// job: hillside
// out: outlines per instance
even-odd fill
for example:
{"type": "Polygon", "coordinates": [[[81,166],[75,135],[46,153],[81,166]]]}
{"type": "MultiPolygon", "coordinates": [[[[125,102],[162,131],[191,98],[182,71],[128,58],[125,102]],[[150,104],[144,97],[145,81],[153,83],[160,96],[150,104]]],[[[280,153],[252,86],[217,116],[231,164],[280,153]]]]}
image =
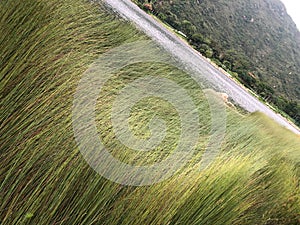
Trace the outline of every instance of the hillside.
{"type": "MultiPolygon", "coordinates": [[[[79,88],[81,80],[94,71],[100,80],[105,78],[108,67],[122,66],[128,55],[136,52],[130,49],[123,54],[118,54],[121,46],[141,47],[141,52],[148,52],[150,58],[158,58],[165,53],[156,51],[156,45],[129,23],[123,20],[100,2],[80,0],[8,0],[0,2],[0,101],[0,225],[31,224],[46,225],[50,224],[153,225],[159,224],[220,225],[228,224],[243,225],[284,225],[299,224],[300,199],[299,194],[300,172],[300,138],[260,113],[247,114],[224,102],[220,94],[210,90],[202,90],[190,75],[167,63],[142,61],[134,62],[113,73],[99,92],[94,105],[96,135],[111,155],[126,165],[144,166],[162,162],[176,151],[177,146],[188,141],[189,137],[195,141],[187,152],[193,151],[190,160],[168,179],[145,186],[133,186],[117,183],[105,177],[89,164],[79,145],[73,126],[82,118],[74,117],[74,106],[79,88]],[[164,79],[176,84],[192,101],[195,107],[190,111],[182,113],[167,100],[154,95],[141,99],[132,106],[128,126],[137,140],[143,143],[157,131],[153,118],[159,118],[166,126],[164,139],[151,151],[138,151],[119,140],[112,119],[112,112],[116,103],[123,90],[136,81],[145,77],[164,79]],[[212,114],[207,95],[217,100],[214,107],[222,107],[226,128],[221,135],[212,125],[212,114]],[[205,170],[200,170],[200,162],[208,148],[220,154],[205,170]],[[184,136],[181,132],[186,125],[181,121],[182,115],[187,119],[186,123],[195,124],[189,115],[197,115],[199,126],[194,136],[186,135],[191,130],[185,129],[184,136]],[[100,71],[94,68],[111,52],[118,56],[105,61],[105,69],[100,71]],[[219,148],[208,144],[220,136],[224,136],[219,148]],[[148,45],[138,46],[145,39],[148,45]]],[[[181,101],[182,96],[172,89],[163,90],[181,101]]],[[[83,131],[89,130],[88,122],[83,118],[84,125],[78,128],[83,131]]],[[[95,159],[105,164],[100,154],[95,159]]],[[[160,175],[169,171],[163,170],[153,173],[160,175]]],[[[143,88],[149,83],[145,82],[139,86],[143,88]]],[[[81,111],[85,114],[86,108],[82,107],[81,111]]],[[[83,139],[90,145],[89,139],[83,139]]],[[[110,166],[104,167],[110,172],[110,166]]],[[[123,108],[116,113],[122,113],[123,108]]]]}
{"type": "Polygon", "coordinates": [[[267,101],[272,103],[282,110],[289,114],[295,120],[298,125],[300,124],[300,77],[299,73],[300,69],[300,34],[293,21],[287,13],[283,4],[278,0],[219,0],[181,1],[177,0],[167,1],[149,1],[139,0],[138,2],[146,9],[152,11],[153,13],[176,29],[181,31],[186,34],[192,45],[203,54],[212,59],[219,65],[230,72],[248,87],[256,92],[267,101]]]}

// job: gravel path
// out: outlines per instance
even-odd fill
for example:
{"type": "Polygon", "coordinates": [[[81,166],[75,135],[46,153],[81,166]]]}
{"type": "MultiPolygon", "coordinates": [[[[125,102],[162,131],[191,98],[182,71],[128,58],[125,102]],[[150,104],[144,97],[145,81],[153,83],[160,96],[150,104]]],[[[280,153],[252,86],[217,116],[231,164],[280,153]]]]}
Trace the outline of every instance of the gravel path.
{"type": "Polygon", "coordinates": [[[224,73],[212,65],[209,61],[196,51],[184,41],[169,30],[164,26],[142,10],[129,0],[105,0],[106,3],[116,12],[126,19],[132,22],[139,29],[156,42],[175,58],[179,61],[184,64],[184,66],[190,73],[193,78],[202,83],[205,88],[212,88],[219,92],[224,92],[237,104],[249,112],[261,111],[277,122],[295,133],[300,134],[300,130],[290,124],[287,120],[280,115],[276,113],[252,95],[247,90],[224,73]]]}

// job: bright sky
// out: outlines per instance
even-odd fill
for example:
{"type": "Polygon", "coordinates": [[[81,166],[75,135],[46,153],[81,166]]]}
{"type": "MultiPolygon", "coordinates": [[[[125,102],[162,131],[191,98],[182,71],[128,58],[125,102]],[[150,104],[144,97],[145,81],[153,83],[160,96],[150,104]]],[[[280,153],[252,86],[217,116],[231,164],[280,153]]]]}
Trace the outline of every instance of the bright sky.
{"type": "Polygon", "coordinates": [[[285,5],[287,9],[288,14],[290,15],[296,24],[299,30],[300,30],[300,1],[298,0],[281,0],[285,5]]]}

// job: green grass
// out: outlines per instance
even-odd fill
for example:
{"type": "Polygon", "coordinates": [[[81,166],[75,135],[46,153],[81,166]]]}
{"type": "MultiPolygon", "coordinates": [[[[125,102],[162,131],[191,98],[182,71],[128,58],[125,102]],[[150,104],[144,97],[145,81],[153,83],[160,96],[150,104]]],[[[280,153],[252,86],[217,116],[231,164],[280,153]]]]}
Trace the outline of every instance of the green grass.
{"type": "Polygon", "coordinates": [[[120,71],[108,82],[99,95],[97,110],[97,127],[104,144],[112,154],[128,163],[149,164],[161,160],[171,153],[177,142],[179,133],[179,119],[175,109],[163,100],[155,98],[149,98],[139,102],[132,111],[131,124],[134,134],[141,138],[147,138],[150,134],[146,125],[154,113],[166,121],[168,128],[167,136],[161,145],[152,153],[138,154],[122,145],[115,137],[109,117],[112,104],[117,94],[125,85],[146,74],[171,79],[186,89],[198,108],[201,126],[199,139],[193,159],[181,170],[171,178],[163,182],[145,187],[129,187],[120,185],[105,179],[91,169],[79,152],[74,137],[72,126],[72,106],[74,93],[81,76],[91,63],[103,53],[124,43],[147,39],[129,24],[119,20],[103,7],[80,0],[49,1],[39,0],[9,0],[0,2],[0,53],[1,57],[0,72],[1,83],[0,196],[0,224],[295,224],[299,223],[300,201],[299,195],[300,159],[300,144],[299,137],[279,126],[258,112],[247,116],[227,107],[227,129],[220,156],[207,170],[199,172],[199,160],[209,139],[210,122],[208,103],[196,83],[186,74],[168,65],[140,63],[129,66],[120,71]]]}

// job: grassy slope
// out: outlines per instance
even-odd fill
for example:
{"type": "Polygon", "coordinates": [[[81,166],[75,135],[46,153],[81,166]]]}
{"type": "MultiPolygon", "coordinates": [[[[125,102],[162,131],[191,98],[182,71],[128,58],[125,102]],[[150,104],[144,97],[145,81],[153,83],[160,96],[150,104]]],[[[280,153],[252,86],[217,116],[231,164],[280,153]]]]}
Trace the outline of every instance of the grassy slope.
{"type": "MultiPolygon", "coordinates": [[[[145,74],[168,77],[187,89],[199,108],[200,121],[202,122],[201,133],[194,160],[175,176],[167,181],[148,187],[126,187],[107,181],[90,168],[79,153],[73,136],[71,114],[73,95],[81,75],[98,55],[123,43],[146,38],[129,25],[116,19],[101,7],[100,11],[94,6],[79,0],[52,1],[12,0],[0,2],[0,43],[1,55],[0,74],[1,82],[0,199],[0,220],[1,224],[143,224],[255,224],[296,224],[299,213],[299,178],[300,146],[299,137],[279,127],[267,118],[258,113],[246,116],[241,115],[228,108],[227,131],[220,158],[206,171],[199,173],[197,163],[208,140],[209,126],[207,115],[208,107],[202,93],[188,76],[173,68],[161,64],[154,65],[140,64],[128,67],[118,73],[106,86],[106,92],[100,93],[100,99],[106,99],[105,103],[99,101],[98,128],[105,143],[109,146],[118,146],[110,150],[127,150],[126,158],[130,161],[144,156],[133,154],[116,140],[110,128],[109,111],[116,92],[129,82],[145,74]]],[[[167,121],[170,128],[167,139],[156,153],[146,158],[148,162],[164,157],[176,143],[178,119],[173,108],[164,102],[153,99],[147,99],[137,105],[135,109],[144,109],[143,113],[133,114],[132,123],[137,125],[136,135],[143,137],[146,132],[139,132],[153,111],[158,110],[158,114],[167,121]]],[[[118,157],[124,157],[116,151],[118,157]]]]}

